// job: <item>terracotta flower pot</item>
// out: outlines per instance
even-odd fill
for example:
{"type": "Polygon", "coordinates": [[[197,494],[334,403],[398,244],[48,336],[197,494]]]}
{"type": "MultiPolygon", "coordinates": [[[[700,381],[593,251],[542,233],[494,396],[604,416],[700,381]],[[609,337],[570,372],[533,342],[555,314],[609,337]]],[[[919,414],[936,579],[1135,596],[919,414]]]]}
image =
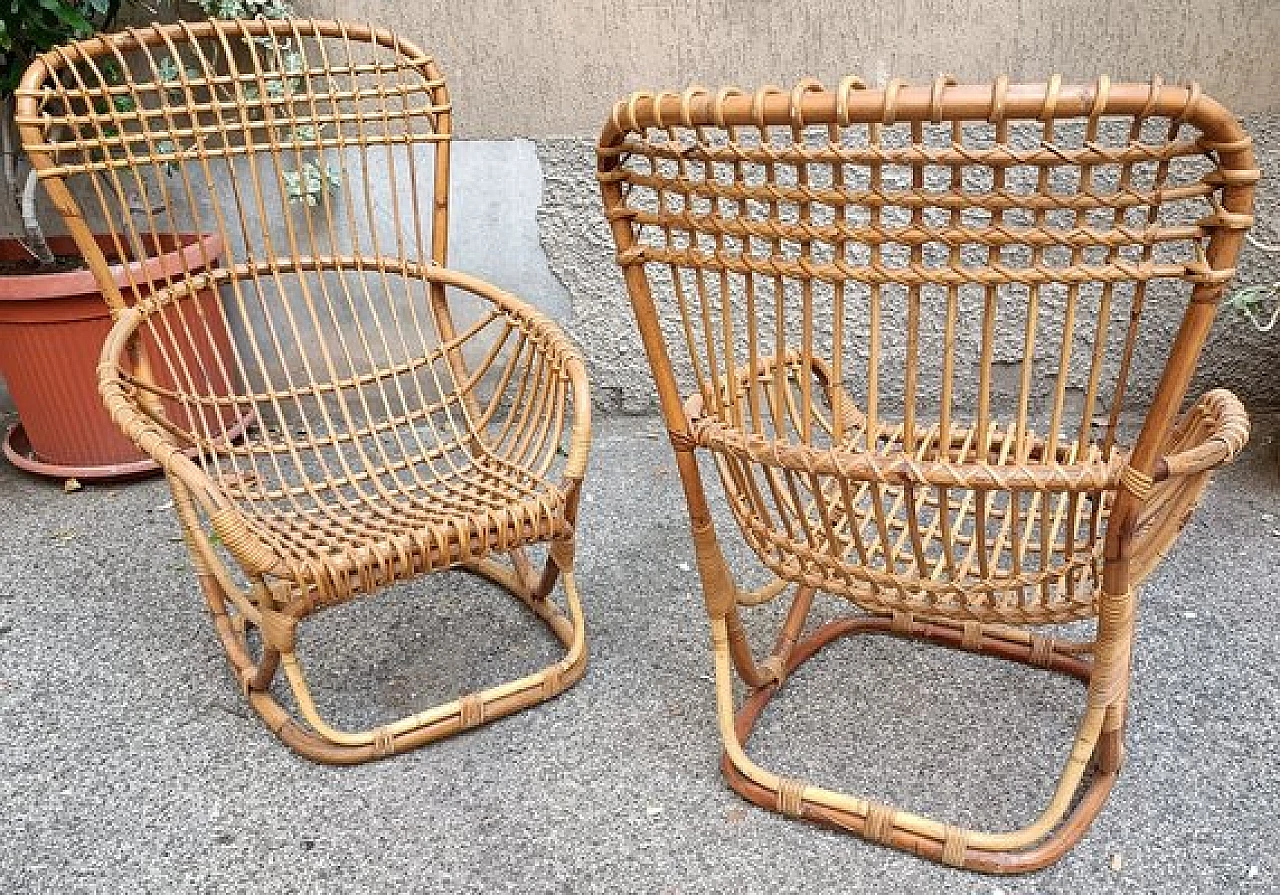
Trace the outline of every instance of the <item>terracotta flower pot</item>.
{"type": "MultiPolygon", "coordinates": [[[[139,475],[157,470],[158,466],[119,431],[101,404],[97,386],[96,367],[101,347],[113,321],[92,275],[87,269],[64,272],[0,276],[0,370],[22,421],[10,431],[4,445],[5,454],[15,465],[38,474],[91,480],[139,475]]],[[[164,284],[164,272],[199,271],[203,258],[218,258],[223,247],[217,235],[184,235],[161,241],[159,255],[128,263],[144,295],[156,283],[164,284]]],[[[212,321],[212,336],[188,350],[207,359],[217,352],[229,352],[229,342],[215,291],[198,296],[206,320],[212,321]]],[[[14,239],[0,239],[0,261],[28,258],[24,248],[14,239]]],[[[56,255],[78,254],[70,237],[53,237],[48,242],[56,255]]],[[[124,263],[113,267],[117,284],[125,288],[131,279],[124,263]]],[[[97,237],[105,252],[113,253],[109,237],[97,237]]]]}

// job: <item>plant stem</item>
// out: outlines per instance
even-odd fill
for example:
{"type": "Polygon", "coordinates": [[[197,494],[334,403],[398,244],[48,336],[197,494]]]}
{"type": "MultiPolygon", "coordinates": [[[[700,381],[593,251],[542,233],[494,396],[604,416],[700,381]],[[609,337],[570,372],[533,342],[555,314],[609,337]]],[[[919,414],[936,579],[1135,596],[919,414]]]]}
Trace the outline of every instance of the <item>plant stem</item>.
{"type": "Polygon", "coordinates": [[[48,245],[36,213],[36,189],[38,181],[34,167],[28,174],[21,198],[21,215],[25,237],[24,242],[27,248],[41,265],[51,265],[57,262],[48,245]]]}
{"type": "Polygon", "coordinates": [[[16,152],[12,124],[15,100],[11,97],[7,97],[0,108],[0,153],[3,157],[3,175],[10,199],[16,207],[19,201],[19,192],[17,178],[16,152]]]}
{"type": "Polygon", "coordinates": [[[11,97],[6,97],[0,110],[0,154],[3,158],[0,164],[10,200],[21,217],[24,234],[21,242],[41,266],[54,264],[56,260],[48,245],[36,215],[35,198],[37,177],[34,168],[29,171],[24,188],[19,188],[17,169],[17,150],[15,146],[12,122],[15,100],[11,97]]]}

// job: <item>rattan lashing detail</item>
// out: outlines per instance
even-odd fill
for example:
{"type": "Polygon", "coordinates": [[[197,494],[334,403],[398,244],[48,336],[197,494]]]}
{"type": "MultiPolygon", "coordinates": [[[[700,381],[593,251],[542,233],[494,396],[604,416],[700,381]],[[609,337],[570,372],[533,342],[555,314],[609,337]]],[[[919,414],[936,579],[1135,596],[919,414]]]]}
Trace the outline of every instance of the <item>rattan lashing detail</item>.
{"type": "Polygon", "coordinates": [[[779,686],[785,682],[786,672],[785,660],[780,656],[775,655],[766,658],[758,663],[759,669],[762,675],[771,679],[776,682],[779,686]]]}
{"type": "Polygon", "coordinates": [[[1133,466],[1125,465],[1122,471],[1120,484],[1140,502],[1145,502],[1150,496],[1155,483],[1152,476],[1138,470],[1133,466]]]}
{"type": "Polygon", "coordinates": [[[393,731],[385,727],[380,727],[375,732],[375,736],[374,745],[377,752],[380,757],[386,757],[394,754],[396,750],[395,745],[395,736],[393,731]]]}
{"type": "Polygon", "coordinates": [[[258,626],[267,645],[273,650],[282,654],[289,654],[295,651],[296,639],[297,619],[269,609],[260,609],[258,626]]]}
{"type": "Polygon", "coordinates": [[[908,635],[912,632],[913,619],[910,613],[899,610],[893,610],[890,614],[890,629],[893,633],[901,635],[908,635]]]}
{"type": "Polygon", "coordinates": [[[118,426],[163,466],[215,625],[251,705],[287,744],[315,760],[351,764],[403,751],[548,699],[580,678],[585,664],[585,637],[573,571],[577,505],[591,433],[585,368],[576,348],[547,316],[502,290],[447,267],[452,103],[434,58],[383,28],[330,21],[210,21],[131,29],[54,48],[35,60],[16,91],[16,117],[27,152],[117,316],[98,368],[103,401],[118,426]],[[315,704],[295,646],[301,623],[324,608],[447,568],[470,570],[511,592],[553,631],[567,655],[548,668],[366,731],[346,731],[329,724],[315,704]],[[296,716],[274,701],[270,685],[281,670],[294,696],[296,716]],[[207,237],[165,269],[152,256],[199,235],[207,237]],[[528,548],[550,545],[540,569],[528,548]],[[550,598],[563,580],[566,609],[550,598]],[[111,267],[116,256],[141,263],[111,267]],[[95,240],[87,220],[105,227],[95,240]]]}
{"type": "Polygon", "coordinates": [[[484,704],[477,694],[469,694],[460,700],[459,719],[461,726],[465,729],[476,727],[484,723],[484,704]]]}
{"type": "Polygon", "coordinates": [[[252,572],[260,574],[275,568],[279,562],[275,552],[258,538],[252,529],[248,528],[242,515],[233,507],[225,507],[210,514],[209,523],[214,533],[232,554],[252,572]]]}
{"type": "Polygon", "coordinates": [[[948,825],[944,835],[942,852],[940,858],[941,862],[952,867],[961,868],[965,866],[966,847],[967,837],[963,829],[948,825]]]}
{"type": "Polygon", "coordinates": [[[597,146],[604,208],[653,373],[684,489],[712,635],[724,771],[734,788],[761,806],[839,827],[953,866],[1007,874],[1041,867],[1063,855],[1101,809],[1120,766],[1137,587],[1174,542],[1214,468],[1236,456],[1248,437],[1248,416],[1230,392],[1211,390],[1179,415],[1188,381],[1250,223],[1256,170],[1249,140],[1233,116],[1193,85],[1046,82],[962,84],[943,74],[925,86],[894,79],[878,91],[849,75],[831,92],[810,78],[793,85],[636,93],[615,105],[597,146]],[[1088,685],[1087,706],[1058,785],[1042,815],[1022,829],[997,834],[962,828],[769,773],[746,755],[745,737],[788,673],[835,639],[861,632],[891,634],[1004,658],[1078,678],[1088,685]],[[1128,448],[1119,438],[1150,305],[1158,301],[1184,313],[1139,438],[1128,448]],[[714,466],[739,532],[773,580],[747,591],[725,559],[700,469],[714,466]],[[772,652],[756,660],[739,610],[789,597],[791,602],[772,652]],[[866,612],[803,633],[817,590],[845,597],[866,612]],[[1025,628],[1096,619],[1094,638],[1079,642],[1025,628]],[[734,671],[749,691],[736,709],[734,671]]]}
{"type": "Polygon", "coordinates": [[[1030,650],[1027,662],[1032,665],[1043,668],[1049,667],[1054,653],[1054,640],[1050,638],[1036,635],[1032,635],[1030,639],[1030,650]]]}
{"type": "Polygon", "coordinates": [[[795,779],[781,779],[778,784],[777,805],[777,810],[788,816],[798,818],[803,816],[803,802],[805,786],[805,782],[795,779]]]}
{"type": "Polygon", "coordinates": [[[892,844],[897,811],[892,807],[883,803],[871,802],[867,806],[864,830],[865,837],[874,842],[885,845],[892,844]]]}

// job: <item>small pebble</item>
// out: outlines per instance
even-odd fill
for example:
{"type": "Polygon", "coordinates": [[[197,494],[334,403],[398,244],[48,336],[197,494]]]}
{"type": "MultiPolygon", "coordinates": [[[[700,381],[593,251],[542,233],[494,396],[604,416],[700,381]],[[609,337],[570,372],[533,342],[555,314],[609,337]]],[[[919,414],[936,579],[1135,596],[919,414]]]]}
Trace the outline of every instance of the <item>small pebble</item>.
{"type": "Polygon", "coordinates": [[[683,562],[677,564],[677,568],[682,572],[689,572],[691,569],[690,564],[683,562]]]}
{"type": "Polygon", "coordinates": [[[1259,865],[1255,864],[1249,866],[1246,876],[1249,879],[1256,879],[1260,874],[1260,869],[1259,865]]]}
{"type": "Polygon", "coordinates": [[[1182,618],[1189,620],[1193,620],[1197,618],[1198,614],[1192,611],[1187,611],[1182,613],[1182,618]]]}
{"type": "Polygon", "coordinates": [[[1110,861],[1110,866],[1111,870],[1118,873],[1123,870],[1124,862],[1123,855],[1119,853],[1111,854],[1110,861]]]}

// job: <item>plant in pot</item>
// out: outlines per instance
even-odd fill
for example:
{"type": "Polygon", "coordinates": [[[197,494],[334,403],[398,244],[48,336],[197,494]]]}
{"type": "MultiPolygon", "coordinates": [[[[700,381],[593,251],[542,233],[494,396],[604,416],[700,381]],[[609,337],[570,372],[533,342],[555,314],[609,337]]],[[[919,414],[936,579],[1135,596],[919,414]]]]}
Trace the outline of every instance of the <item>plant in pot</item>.
{"type": "MultiPolygon", "coordinates": [[[[155,463],[119,432],[100,404],[95,371],[100,347],[111,325],[112,311],[70,237],[45,235],[37,214],[38,185],[34,170],[26,170],[14,136],[15,91],[32,59],[52,47],[108,29],[123,0],[23,0],[0,7],[0,97],[4,98],[0,128],[5,182],[21,225],[21,236],[0,239],[0,375],[6,382],[20,420],[5,437],[4,452],[12,463],[33,472],[59,478],[106,479],[137,475],[156,470],[155,463]]],[[[114,233],[94,237],[124,301],[135,301],[165,284],[175,272],[196,272],[215,264],[222,250],[216,235],[199,226],[177,226],[178,214],[169,215],[175,223],[171,237],[124,238],[114,233]]],[[[125,90],[108,90],[120,73],[106,70],[91,73],[105,87],[95,109],[84,109],[85,127],[114,130],[137,109],[137,100],[125,90]]],[[[96,174],[101,182],[84,186],[117,196],[136,215],[151,217],[168,213],[153,184],[124,185],[104,168],[96,174]]],[[[217,18],[287,17],[292,10],[283,0],[199,0],[195,8],[217,18]]],[[[304,206],[316,206],[334,177],[318,159],[288,173],[290,198],[304,206]]],[[[220,322],[208,343],[192,347],[191,367],[208,367],[208,355],[225,351],[229,335],[220,322]]],[[[162,55],[154,62],[178,88],[182,62],[162,55]]],[[[209,320],[226,321],[218,309],[219,296],[211,291],[200,299],[209,320]]],[[[75,153],[75,133],[53,136],[52,143],[75,153]]],[[[153,151],[179,155],[187,148],[168,144],[153,151]]],[[[186,214],[186,222],[199,224],[198,215],[186,214]]],[[[25,90],[38,89],[38,84],[26,83],[25,90]]],[[[288,66],[287,51],[280,58],[288,66]]]]}

